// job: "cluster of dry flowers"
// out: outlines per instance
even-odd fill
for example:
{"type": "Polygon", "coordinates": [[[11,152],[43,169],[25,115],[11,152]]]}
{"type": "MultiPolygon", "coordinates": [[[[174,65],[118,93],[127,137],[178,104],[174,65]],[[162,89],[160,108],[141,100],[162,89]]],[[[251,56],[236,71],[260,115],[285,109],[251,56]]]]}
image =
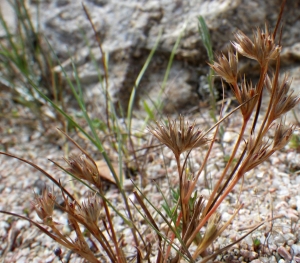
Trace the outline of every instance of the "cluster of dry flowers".
{"type": "MultiPolygon", "coordinates": [[[[216,141],[219,126],[225,118],[230,118],[231,113],[224,117],[210,129],[205,132],[195,128],[195,123],[186,122],[181,115],[178,122],[168,119],[168,124],[160,123],[154,128],[149,128],[150,133],[173,152],[177,164],[179,181],[179,198],[175,209],[178,213],[176,218],[168,218],[157,209],[156,211],[168,225],[170,235],[166,235],[155,223],[154,219],[144,203],[144,196],[134,192],[140,205],[140,211],[145,214],[145,219],[157,234],[158,246],[156,262],[179,262],[183,258],[190,262],[194,262],[201,256],[201,262],[206,262],[229,247],[226,247],[207,256],[207,249],[230,223],[242,205],[238,207],[229,221],[220,227],[220,215],[217,210],[221,203],[232,190],[245,173],[253,169],[269,158],[276,151],[280,150],[288,143],[295,128],[294,126],[284,126],[283,115],[293,109],[300,99],[290,88],[291,83],[286,75],[280,79],[280,58],[281,46],[275,42],[278,23],[274,31],[270,33],[266,25],[265,30],[257,29],[252,40],[239,30],[235,35],[236,41],[232,43],[233,49],[228,51],[228,57],[223,54],[217,57],[217,61],[210,65],[217,75],[221,77],[230,87],[235,96],[239,106],[234,112],[240,111],[243,121],[230,156],[217,182],[214,186],[208,200],[204,200],[203,196],[199,196],[191,202],[193,194],[197,191],[196,186],[198,179],[208,162],[211,151],[216,141]],[[257,61],[260,67],[260,78],[256,85],[246,80],[246,76],[240,77],[238,73],[238,54],[257,61]],[[187,175],[185,167],[191,150],[206,145],[206,152],[204,160],[196,174],[187,175]],[[270,65],[272,61],[276,64],[274,73],[270,75],[271,70],[270,65]],[[268,104],[266,111],[262,113],[261,106],[263,102],[268,104]],[[181,158],[182,152],[187,152],[183,164],[181,158]],[[270,93],[268,98],[262,95],[264,90],[270,93]],[[192,244],[196,244],[196,248],[190,251],[192,244]],[[258,115],[262,115],[262,121],[258,121],[258,115]],[[207,135],[214,129],[212,137],[207,135]]],[[[43,227],[43,231],[63,246],[74,251],[90,262],[100,262],[86,242],[85,238],[80,225],[85,227],[102,248],[107,259],[112,262],[128,262],[123,250],[123,244],[114,229],[110,213],[110,204],[105,198],[105,194],[102,188],[101,178],[96,164],[90,156],[74,142],[82,153],[79,157],[72,157],[65,160],[68,166],[65,170],[77,178],[86,181],[93,186],[99,197],[95,196],[80,204],[58,183],[64,198],[65,206],[60,208],[68,214],[69,223],[76,234],[76,239],[72,240],[64,236],[57,227],[52,217],[56,198],[53,192],[45,188],[41,196],[36,195],[33,206],[42,222],[51,229],[52,234],[43,227]],[[101,212],[104,208],[105,214],[104,219],[98,220],[101,212]],[[100,230],[99,221],[102,225],[100,230]]],[[[136,254],[135,258],[136,262],[140,262],[144,259],[150,262],[149,244],[145,241],[134,223],[129,206],[127,205],[128,221],[134,237],[136,254]]]]}

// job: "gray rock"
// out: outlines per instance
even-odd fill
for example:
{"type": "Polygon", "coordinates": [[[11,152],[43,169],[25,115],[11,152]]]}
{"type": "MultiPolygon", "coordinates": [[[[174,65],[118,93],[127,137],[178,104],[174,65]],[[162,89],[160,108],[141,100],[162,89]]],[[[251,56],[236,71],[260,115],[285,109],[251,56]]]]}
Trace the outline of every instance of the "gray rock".
{"type": "MultiPolygon", "coordinates": [[[[139,86],[135,105],[137,109],[141,106],[143,101],[157,101],[162,85],[168,61],[175,43],[182,32],[182,37],[175,56],[165,88],[162,93],[162,101],[165,112],[178,112],[198,105],[200,77],[208,73],[207,56],[198,33],[198,16],[203,15],[210,30],[214,51],[226,51],[229,41],[234,39],[233,34],[238,28],[248,35],[252,35],[252,30],[258,27],[264,27],[265,21],[274,28],[280,7],[281,0],[270,0],[266,1],[258,0],[179,0],[175,1],[165,0],[158,1],[124,0],[87,0],[83,3],[89,11],[102,42],[103,48],[108,58],[109,68],[109,91],[115,103],[126,109],[134,83],[148,55],[154,46],[158,35],[162,33],[157,50],[139,86]]],[[[99,51],[91,26],[85,15],[81,4],[82,0],[58,0],[54,1],[45,1],[39,4],[40,14],[40,23],[44,34],[71,76],[72,72],[70,56],[75,63],[81,80],[86,90],[94,88],[99,81],[98,72],[104,77],[104,72],[101,61],[102,55],[99,51]],[[96,70],[93,60],[89,57],[90,49],[93,53],[100,71],[96,70]],[[89,50],[87,42],[92,46],[89,50]]],[[[283,19],[285,23],[282,36],[283,52],[283,66],[290,66],[291,61],[299,61],[300,57],[299,46],[300,41],[299,26],[300,7],[297,1],[287,1],[283,19]]],[[[247,62],[243,67],[244,72],[250,71],[255,75],[252,62],[247,62]]],[[[99,96],[99,105],[104,105],[103,96],[99,96]]],[[[33,13],[36,4],[31,4],[33,13]]]]}

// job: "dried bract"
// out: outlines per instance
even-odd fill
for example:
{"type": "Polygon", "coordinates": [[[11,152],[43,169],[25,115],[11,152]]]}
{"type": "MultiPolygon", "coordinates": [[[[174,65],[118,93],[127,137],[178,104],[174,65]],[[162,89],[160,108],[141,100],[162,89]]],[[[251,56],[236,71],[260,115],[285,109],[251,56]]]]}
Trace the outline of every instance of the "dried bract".
{"type": "Polygon", "coordinates": [[[207,226],[205,233],[201,242],[198,246],[195,254],[199,254],[203,252],[208,246],[210,246],[213,241],[218,237],[219,233],[220,224],[221,218],[220,214],[217,212],[216,212],[209,218],[207,226]]]}

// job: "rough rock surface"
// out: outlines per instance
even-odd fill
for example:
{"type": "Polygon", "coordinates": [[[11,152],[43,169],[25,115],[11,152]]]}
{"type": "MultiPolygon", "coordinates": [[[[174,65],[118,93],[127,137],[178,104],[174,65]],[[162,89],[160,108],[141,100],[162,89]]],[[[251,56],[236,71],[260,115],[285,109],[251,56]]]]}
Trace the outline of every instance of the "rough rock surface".
{"type": "MultiPolygon", "coordinates": [[[[138,98],[136,102],[136,110],[141,106],[143,100],[156,101],[160,90],[170,56],[176,41],[182,32],[182,37],[164,90],[163,103],[165,112],[175,112],[198,105],[200,93],[204,83],[199,80],[208,72],[206,53],[198,33],[197,16],[203,15],[210,30],[214,51],[227,51],[229,40],[233,40],[233,34],[238,28],[250,36],[254,27],[263,27],[265,22],[274,27],[280,7],[281,0],[255,1],[241,0],[212,0],[172,1],[168,0],[154,1],[85,0],[84,4],[89,11],[102,41],[103,48],[109,59],[109,71],[110,79],[109,88],[114,100],[126,109],[132,88],[139,73],[158,37],[161,31],[161,37],[157,50],[145,75],[138,89],[138,98]]],[[[99,96],[100,106],[103,99],[96,68],[89,55],[88,41],[101,71],[101,54],[97,46],[93,32],[83,10],[81,0],[55,0],[51,1],[32,1],[29,5],[33,13],[38,5],[41,29],[66,68],[71,72],[71,64],[70,55],[72,55],[79,72],[81,80],[86,90],[90,90],[94,87],[99,87],[97,94],[93,93],[92,96],[99,96]]],[[[283,66],[290,67],[292,62],[294,72],[298,75],[300,33],[298,32],[300,11],[298,1],[287,1],[284,17],[284,29],[282,37],[283,51],[283,66]]],[[[243,68],[255,73],[253,66],[249,61],[243,68]]],[[[296,77],[294,85],[300,82],[296,77]]]]}
{"type": "MultiPolygon", "coordinates": [[[[207,57],[197,31],[197,15],[203,15],[210,29],[215,50],[226,50],[228,42],[238,28],[250,35],[254,26],[262,26],[266,20],[274,27],[280,4],[279,0],[252,1],[244,0],[236,1],[224,0],[198,1],[194,0],[160,1],[149,1],[85,0],[85,4],[92,16],[103,43],[103,47],[109,58],[110,89],[116,102],[120,102],[125,109],[135,80],[158,36],[162,32],[160,43],[153,59],[139,87],[136,108],[140,107],[142,101],[150,98],[155,101],[162,84],[168,61],[174,45],[184,25],[185,30],[177,51],[164,94],[164,110],[169,113],[198,105],[198,94],[208,69],[206,63],[207,57]]],[[[247,175],[245,182],[245,190],[241,196],[237,190],[229,196],[225,204],[234,206],[237,199],[245,200],[245,204],[234,224],[227,229],[216,245],[217,249],[241,236],[233,230],[247,230],[252,223],[267,219],[270,214],[283,217],[244,240],[239,246],[218,259],[223,262],[291,262],[291,258],[297,262],[300,251],[299,219],[300,205],[299,189],[300,183],[298,174],[300,153],[286,149],[273,157],[255,173],[247,175]],[[264,250],[257,252],[253,246],[255,240],[267,245],[270,254],[265,255],[264,250]]],[[[44,0],[39,4],[41,28],[69,73],[72,72],[69,56],[71,54],[78,68],[80,78],[88,96],[92,96],[100,101],[96,106],[101,107],[101,92],[94,87],[99,87],[97,73],[91,60],[85,39],[89,40],[99,66],[101,65],[101,57],[90,26],[84,14],[80,0],[44,0]]],[[[39,126],[38,120],[31,121],[27,108],[23,112],[18,119],[6,117],[0,126],[0,133],[8,136],[2,136],[0,143],[12,153],[33,161],[49,171],[54,167],[47,162],[47,158],[54,159],[63,155],[63,140],[53,130],[57,123],[50,123],[45,127],[39,126]],[[29,124],[23,125],[26,120],[29,124]]],[[[4,262],[60,262],[53,253],[57,245],[23,220],[9,224],[7,220],[0,219],[0,255],[6,257],[4,262]]],[[[21,214],[26,212],[32,198],[32,190],[43,187],[44,178],[34,170],[15,161],[1,157],[0,164],[0,183],[1,201],[0,208],[21,214]]],[[[282,66],[291,71],[295,87],[300,83],[299,70],[299,4],[295,1],[288,1],[284,17],[285,25],[281,42],[285,46],[282,52],[283,61],[282,66]]],[[[148,174],[155,179],[162,175],[161,168],[165,166],[165,160],[161,160],[154,155],[148,174]]],[[[217,152],[212,158],[209,173],[214,174],[219,164],[225,158],[217,152]]],[[[229,147],[234,140],[237,132],[227,132],[225,144],[229,147]]],[[[245,63],[243,67],[246,72],[249,68],[254,78],[256,74],[254,64],[245,63]]],[[[224,209],[223,218],[228,220],[233,213],[233,209],[224,209]]],[[[121,203],[112,190],[109,197],[117,206],[121,203]]],[[[211,121],[208,112],[199,124],[205,126],[211,121]]],[[[13,101],[5,100],[10,107],[6,107],[3,116],[14,108],[13,101]]],[[[236,131],[237,123],[242,120],[238,118],[229,126],[229,131],[236,131]]],[[[56,169],[53,173],[64,182],[69,182],[68,178],[62,176],[56,169]]],[[[150,183],[147,192],[155,192],[155,185],[150,183]]],[[[38,1],[31,0],[30,7],[34,11],[38,1]]],[[[29,211],[32,219],[39,220],[33,211],[29,211]]],[[[168,189],[170,181],[165,179],[163,186],[168,189]]],[[[177,167],[172,162],[171,171],[176,171],[177,167]]],[[[200,163],[200,157],[197,153],[194,158],[200,163]]],[[[59,222],[64,222],[58,210],[59,222]]],[[[81,261],[74,256],[72,262],[81,261]]],[[[206,183],[203,178],[200,187],[206,183]]],[[[154,196],[159,203],[159,198],[154,196]]],[[[69,253],[64,253],[69,258],[69,253]]]]}

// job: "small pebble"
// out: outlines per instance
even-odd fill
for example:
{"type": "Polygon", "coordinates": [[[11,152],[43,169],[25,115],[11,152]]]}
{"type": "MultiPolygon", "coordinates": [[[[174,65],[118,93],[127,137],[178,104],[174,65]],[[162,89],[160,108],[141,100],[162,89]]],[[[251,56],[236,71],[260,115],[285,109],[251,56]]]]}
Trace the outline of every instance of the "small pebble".
{"type": "Polygon", "coordinates": [[[292,259],[291,255],[287,250],[285,247],[282,246],[277,249],[278,254],[284,258],[286,260],[290,260],[292,259]]]}
{"type": "Polygon", "coordinates": [[[291,250],[293,254],[293,255],[297,256],[300,255],[300,245],[296,244],[294,244],[291,246],[291,250]]]}
{"type": "Polygon", "coordinates": [[[254,251],[250,251],[242,249],[241,248],[240,253],[244,258],[248,258],[248,259],[252,260],[258,257],[258,253],[257,253],[254,251]]]}

